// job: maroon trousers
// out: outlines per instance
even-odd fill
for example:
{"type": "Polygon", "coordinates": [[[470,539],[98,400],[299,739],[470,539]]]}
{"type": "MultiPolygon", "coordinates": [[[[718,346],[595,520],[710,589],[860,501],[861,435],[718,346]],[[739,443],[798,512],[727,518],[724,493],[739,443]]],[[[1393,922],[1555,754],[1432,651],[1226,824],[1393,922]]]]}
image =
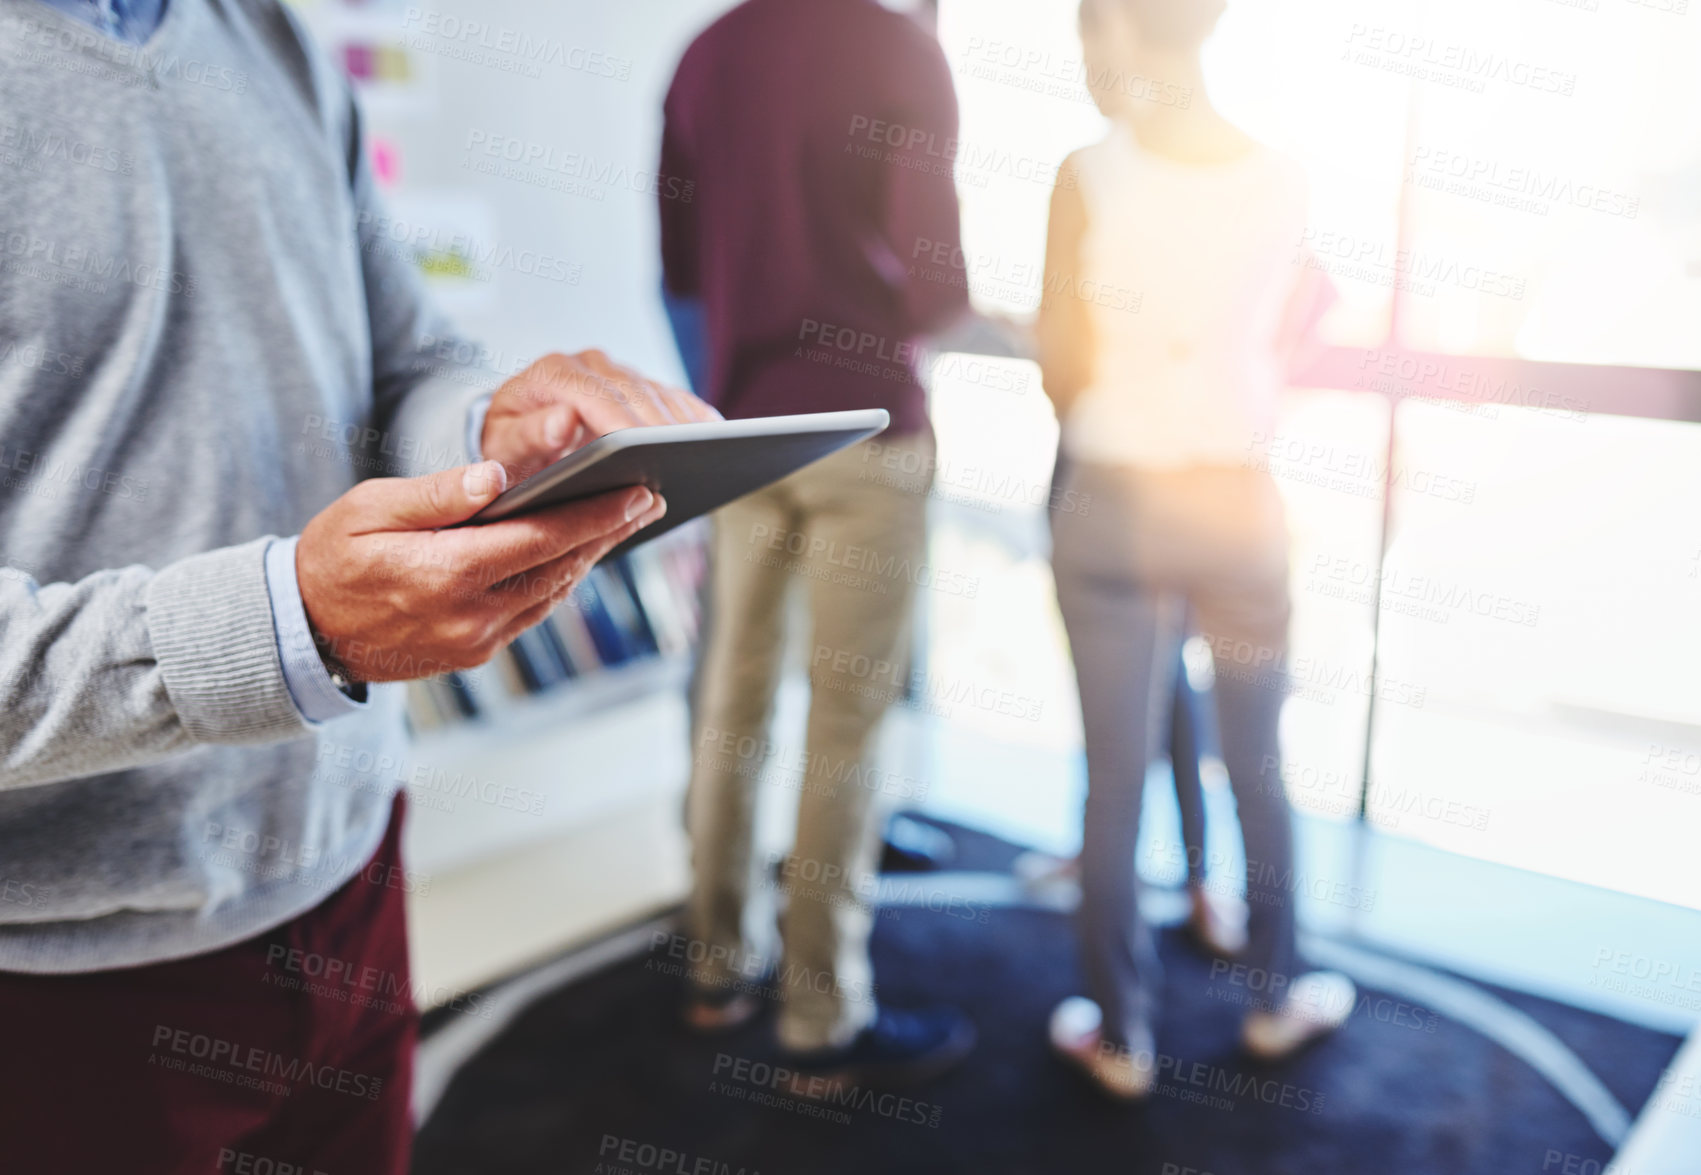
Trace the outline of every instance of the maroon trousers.
{"type": "Polygon", "coordinates": [[[417,1021],[409,977],[399,844],[405,797],[398,796],[384,841],[368,867],[309,913],[258,937],[214,953],[157,965],[65,976],[0,974],[0,1170],[30,1175],[406,1175],[411,1139],[409,1100],[417,1021]]]}

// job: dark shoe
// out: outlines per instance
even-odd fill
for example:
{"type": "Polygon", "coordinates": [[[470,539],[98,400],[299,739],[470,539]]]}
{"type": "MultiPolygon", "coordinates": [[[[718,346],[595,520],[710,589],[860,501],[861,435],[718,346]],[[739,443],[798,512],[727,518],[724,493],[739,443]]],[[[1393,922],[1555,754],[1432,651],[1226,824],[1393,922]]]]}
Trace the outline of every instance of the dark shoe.
{"type": "Polygon", "coordinates": [[[887,823],[880,867],[882,872],[917,872],[939,870],[951,864],[955,858],[955,845],[949,834],[934,826],[900,815],[894,815],[887,823]]]}
{"type": "Polygon", "coordinates": [[[730,1032],[747,1024],[763,1010],[763,1003],[758,994],[746,989],[747,985],[707,988],[688,982],[681,1019],[690,1030],[705,1034],[716,1034],[730,1032]]]}
{"type": "Polygon", "coordinates": [[[791,1054],[791,1063],[801,1074],[824,1078],[826,1085],[902,1086],[929,1080],[951,1069],[971,1052],[978,1036],[971,1020],[954,1008],[938,1006],[914,1011],[881,1008],[874,1023],[862,1030],[850,1044],[842,1048],[791,1054]]]}

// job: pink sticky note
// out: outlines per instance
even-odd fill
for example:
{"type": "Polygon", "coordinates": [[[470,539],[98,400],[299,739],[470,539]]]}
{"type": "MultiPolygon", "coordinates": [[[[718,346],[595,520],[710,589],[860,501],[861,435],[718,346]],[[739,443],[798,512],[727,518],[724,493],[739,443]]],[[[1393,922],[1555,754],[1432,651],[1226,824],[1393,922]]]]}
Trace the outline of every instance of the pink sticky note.
{"type": "Polygon", "coordinates": [[[391,141],[375,137],[371,142],[371,158],[374,174],[380,184],[386,187],[392,187],[401,181],[401,160],[399,148],[391,141]]]}
{"type": "Polygon", "coordinates": [[[374,72],[373,52],[369,46],[362,44],[346,44],[343,49],[345,72],[352,78],[359,80],[371,79],[374,72]]]}

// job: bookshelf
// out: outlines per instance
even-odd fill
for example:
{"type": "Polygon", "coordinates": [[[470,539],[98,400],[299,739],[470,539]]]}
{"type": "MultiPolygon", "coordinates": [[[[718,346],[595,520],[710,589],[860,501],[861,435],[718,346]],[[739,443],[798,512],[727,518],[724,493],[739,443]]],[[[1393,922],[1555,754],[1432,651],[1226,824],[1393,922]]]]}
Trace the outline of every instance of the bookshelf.
{"type": "Polygon", "coordinates": [[[435,873],[456,868],[494,852],[545,839],[582,826],[613,809],[665,792],[681,791],[690,768],[684,688],[689,666],[684,660],[656,659],[615,670],[552,696],[518,704],[515,712],[446,732],[433,732],[415,743],[415,753],[435,776],[451,781],[476,780],[480,793],[495,793],[497,800],[451,796],[445,788],[413,786],[410,797],[412,822],[417,830],[410,857],[418,868],[435,873]]]}
{"type": "Polygon", "coordinates": [[[606,668],[550,693],[516,698],[501,709],[446,729],[434,729],[414,737],[415,749],[433,757],[459,758],[480,753],[500,753],[497,743],[546,736],[566,725],[587,721],[604,712],[614,710],[659,691],[683,689],[689,674],[690,658],[684,654],[648,656],[624,665],[606,668]]]}
{"type": "Polygon", "coordinates": [[[409,714],[414,733],[405,849],[410,868],[429,882],[409,898],[416,982],[429,1001],[446,1000],[678,902],[689,884],[688,851],[680,820],[690,765],[686,685],[699,624],[698,597],[705,561],[701,531],[684,528],[598,569],[553,616],[479,671],[410,685],[409,714]]]}
{"type": "Polygon", "coordinates": [[[513,735],[523,723],[565,719],[573,706],[589,711],[645,682],[643,666],[655,660],[664,664],[682,661],[694,646],[700,624],[700,590],[707,567],[702,527],[689,525],[612,561],[596,566],[562,606],[479,669],[413,682],[409,686],[408,716],[413,731],[429,746],[432,736],[444,730],[464,734],[494,727],[513,735]]]}

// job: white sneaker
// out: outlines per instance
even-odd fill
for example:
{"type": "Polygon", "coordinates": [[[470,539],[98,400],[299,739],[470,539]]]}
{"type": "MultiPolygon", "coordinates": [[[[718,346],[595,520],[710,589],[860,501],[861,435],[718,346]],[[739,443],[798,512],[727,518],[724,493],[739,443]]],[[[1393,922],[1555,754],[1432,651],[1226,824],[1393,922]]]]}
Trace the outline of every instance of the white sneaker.
{"type": "Polygon", "coordinates": [[[1356,988],[1346,976],[1334,971],[1314,971],[1295,977],[1280,1008],[1270,1011],[1253,1011],[1243,1021],[1242,1042],[1247,1051],[1259,1060],[1274,1061],[1289,1057],[1305,1046],[1336,1030],[1350,1017],[1356,1002],[1356,988]]]}
{"type": "Polygon", "coordinates": [[[1036,850],[1029,850],[1022,853],[1013,863],[1012,872],[1028,897],[1047,902],[1060,902],[1071,897],[1079,897],[1080,871],[1078,858],[1063,858],[1036,850]]]}
{"type": "Polygon", "coordinates": [[[1248,907],[1238,898],[1216,893],[1207,886],[1188,887],[1190,909],[1187,927],[1195,941],[1208,952],[1219,958],[1232,959],[1245,949],[1248,939],[1248,907]]]}
{"type": "Polygon", "coordinates": [[[1133,1102],[1149,1096],[1156,1082],[1156,1059],[1149,1031],[1143,1031],[1141,1039],[1128,1046],[1117,1046],[1104,1042],[1102,1034],[1102,1011],[1094,1001],[1078,996],[1061,1001],[1050,1018],[1049,1035],[1052,1046],[1060,1056],[1081,1068],[1104,1093],[1119,1100],[1133,1102]]]}

